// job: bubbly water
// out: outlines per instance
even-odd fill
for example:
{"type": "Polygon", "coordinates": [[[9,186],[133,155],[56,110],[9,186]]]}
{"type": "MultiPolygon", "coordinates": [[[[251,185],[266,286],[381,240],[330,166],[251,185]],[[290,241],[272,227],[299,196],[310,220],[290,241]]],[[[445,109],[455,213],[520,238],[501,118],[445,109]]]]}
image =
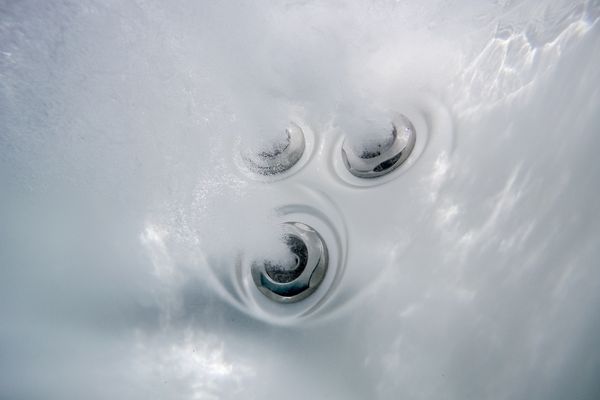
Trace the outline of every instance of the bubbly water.
{"type": "MultiPolygon", "coordinates": [[[[223,2],[201,1],[20,1],[0,0],[0,399],[258,399],[269,398],[314,399],[597,399],[600,395],[600,282],[600,169],[595,151],[600,145],[600,3],[596,1],[343,1],[223,2]],[[352,250],[364,256],[363,268],[373,268],[357,301],[345,301],[327,317],[283,327],[253,318],[224,299],[207,266],[213,259],[235,262],[236,253],[283,260],[287,256],[274,210],[282,194],[265,183],[256,184],[238,172],[234,152],[242,143],[259,145],[278,137],[291,120],[301,120],[319,137],[340,131],[358,144],[389,132],[388,118],[396,102],[424,95],[435,97],[448,108],[454,124],[454,144],[428,165],[417,159],[413,175],[387,183],[386,198],[397,202],[381,215],[382,206],[363,189],[362,212],[346,216],[350,236],[358,232],[360,220],[376,227],[368,247],[352,241],[352,250]],[[388,258],[382,270],[368,262],[372,251],[388,258]]],[[[338,289],[353,296],[342,280],[338,289]]]]}

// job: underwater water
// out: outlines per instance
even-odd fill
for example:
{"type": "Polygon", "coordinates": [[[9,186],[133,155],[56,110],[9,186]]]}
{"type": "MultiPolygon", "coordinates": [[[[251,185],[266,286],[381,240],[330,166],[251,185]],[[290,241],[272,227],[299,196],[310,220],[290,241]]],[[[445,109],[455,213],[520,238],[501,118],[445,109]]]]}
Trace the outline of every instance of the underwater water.
{"type": "Polygon", "coordinates": [[[221,2],[197,1],[20,1],[0,0],[0,398],[15,399],[307,399],[598,399],[600,393],[600,167],[595,153],[600,144],[600,1],[345,1],[221,2]],[[286,258],[280,228],[281,218],[304,220],[319,229],[330,250],[330,269],[316,294],[294,305],[275,305],[255,289],[243,261],[257,257],[286,258]],[[415,125],[417,140],[412,156],[396,171],[374,181],[349,176],[341,160],[341,142],[367,143],[388,127],[390,112],[404,113],[415,125]],[[239,159],[244,149],[267,147],[290,122],[300,125],[306,136],[306,151],[294,170],[280,177],[256,178],[239,159]]]}

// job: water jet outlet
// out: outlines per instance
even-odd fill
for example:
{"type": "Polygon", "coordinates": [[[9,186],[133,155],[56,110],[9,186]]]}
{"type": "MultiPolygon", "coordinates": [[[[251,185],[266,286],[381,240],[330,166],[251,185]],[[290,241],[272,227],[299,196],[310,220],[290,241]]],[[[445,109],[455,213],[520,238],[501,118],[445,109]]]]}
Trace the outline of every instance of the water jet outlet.
{"type": "Polygon", "coordinates": [[[293,257],[290,266],[268,260],[256,261],[252,263],[251,272],[253,280],[260,292],[273,301],[281,303],[293,303],[301,300],[312,294],[322,282],[327,271],[329,259],[327,247],[321,236],[311,227],[299,222],[287,222],[283,224],[285,241],[293,257]]]}

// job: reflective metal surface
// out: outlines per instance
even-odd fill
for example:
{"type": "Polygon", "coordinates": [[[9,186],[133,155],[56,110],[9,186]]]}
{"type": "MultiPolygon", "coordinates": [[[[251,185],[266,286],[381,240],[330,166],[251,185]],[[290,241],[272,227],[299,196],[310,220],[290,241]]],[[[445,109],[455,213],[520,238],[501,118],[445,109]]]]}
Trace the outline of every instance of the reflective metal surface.
{"type": "Polygon", "coordinates": [[[415,128],[408,118],[403,115],[398,115],[391,124],[391,130],[389,136],[380,141],[363,143],[358,146],[354,145],[348,140],[344,141],[342,148],[342,157],[347,169],[355,176],[362,178],[375,178],[388,174],[404,163],[410,155],[415,145],[416,137],[415,128]]]}
{"type": "Polygon", "coordinates": [[[282,265],[270,260],[255,261],[252,265],[252,275],[254,282],[260,291],[271,300],[283,303],[290,303],[299,301],[311,295],[323,281],[328,267],[328,249],[320,236],[313,228],[298,222],[289,222],[285,224],[284,233],[288,247],[293,255],[293,265],[282,265]]]}
{"type": "Polygon", "coordinates": [[[243,150],[242,156],[251,171],[263,175],[272,175],[284,172],[292,168],[301,158],[305,150],[305,138],[302,130],[297,124],[292,123],[282,134],[277,140],[263,144],[261,149],[253,148],[243,150]]]}

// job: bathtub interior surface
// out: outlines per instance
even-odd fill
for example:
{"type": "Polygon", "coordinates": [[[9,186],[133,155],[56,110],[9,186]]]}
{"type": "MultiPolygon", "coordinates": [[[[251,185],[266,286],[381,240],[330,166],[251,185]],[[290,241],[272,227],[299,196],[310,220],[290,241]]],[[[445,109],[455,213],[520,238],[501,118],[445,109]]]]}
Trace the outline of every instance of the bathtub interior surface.
{"type": "Polygon", "coordinates": [[[382,1],[361,4],[302,2],[235,4],[177,1],[167,5],[156,1],[101,2],[23,1],[0,5],[0,397],[14,399],[115,398],[220,399],[241,398],[334,399],[597,399],[600,395],[600,170],[596,152],[600,145],[600,6],[597,1],[433,2],[421,5],[382,1]],[[279,254],[278,217],[272,210],[282,208],[328,228],[337,269],[316,297],[288,308],[272,306],[234,273],[241,255],[279,254]],[[341,163],[340,144],[390,109],[407,114],[417,129],[415,152],[402,167],[380,180],[362,181],[349,176],[341,163]],[[304,126],[308,151],[297,167],[282,178],[257,177],[243,167],[237,154],[248,143],[261,143],[291,119],[304,126]]]}

